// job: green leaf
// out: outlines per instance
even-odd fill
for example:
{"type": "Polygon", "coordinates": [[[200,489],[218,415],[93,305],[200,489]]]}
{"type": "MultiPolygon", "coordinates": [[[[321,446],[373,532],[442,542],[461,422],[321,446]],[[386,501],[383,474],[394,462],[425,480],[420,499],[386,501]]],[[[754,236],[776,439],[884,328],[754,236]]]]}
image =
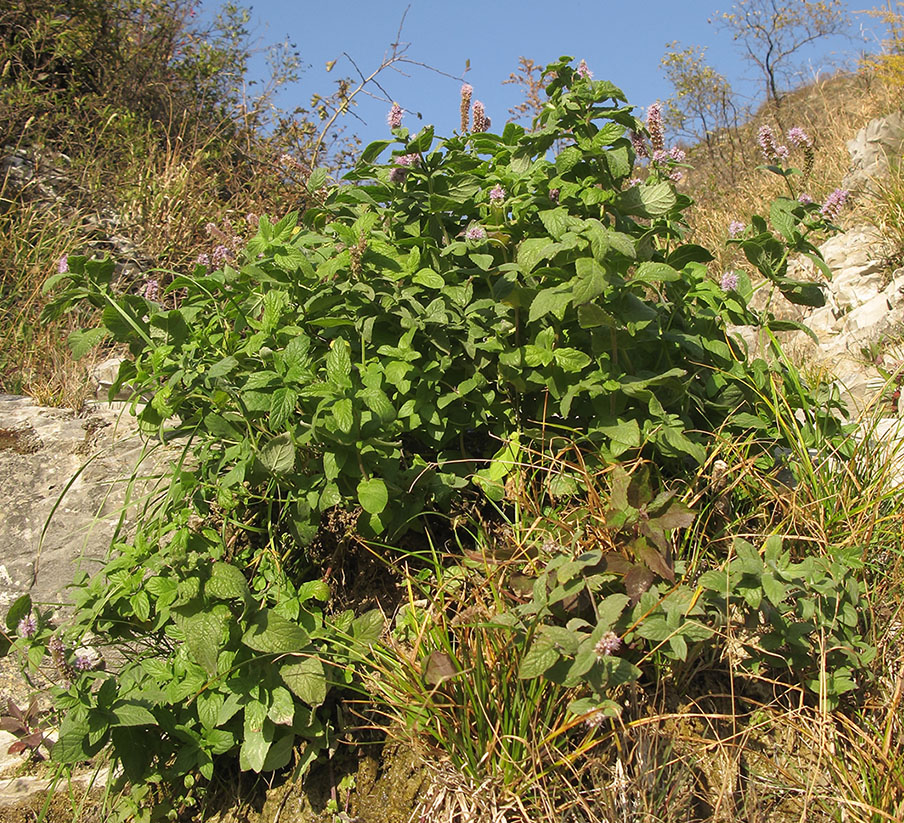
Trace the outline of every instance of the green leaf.
{"type": "Polygon", "coordinates": [[[546,210],[539,213],[540,219],[549,234],[556,240],[560,240],[574,220],[562,206],[557,208],[546,210]]]}
{"type": "Polygon", "coordinates": [[[210,367],[207,372],[208,378],[217,378],[226,376],[230,373],[237,367],[238,363],[235,357],[229,356],[222,359],[210,367]]]}
{"type": "Polygon", "coordinates": [[[261,770],[266,772],[279,770],[288,765],[291,761],[294,748],[295,738],[295,734],[290,731],[277,738],[271,745],[261,770]]]}
{"type": "Polygon", "coordinates": [[[383,616],[379,609],[374,609],[358,617],[352,621],[351,631],[352,635],[357,642],[365,645],[370,645],[378,641],[382,633],[384,627],[385,621],[383,616]]]}
{"type": "Polygon", "coordinates": [[[298,651],[309,642],[308,634],[301,626],[289,620],[270,609],[264,609],[254,615],[250,626],[243,636],[242,641],[245,645],[254,650],[266,653],[285,653],[298,651]]]}
{"type": "Polygon", "coordinates": [[[438,274],[433,270],[429,268],[424,268],[416,273],[412,279],[413,282],[431,289],[440,290],[446,285],[444,278],[438,274]]]}
{"type": "Polygon", "coordinates": [[[359,392],[359,396],[364,402],[367,407],[384,423],[392,422],[396,417],[395,409],[389,399],[385,392],[378,388],[369,388],[359,392]]]}
{"type": "MultiPolygon", "coordinates": [[[[324,187],[327,181],[328,175],[328,171],[326,167],[321,166],[313,170],[309,176],[306,184],[309,191],[315,192],[324,187]]],[[[385,141],[388,145],[392,141],[385,141]]],[[[371,144],[370,148],[377,144],[371,144]]]]}
{"type": "Polygon", "coordinates": [[[68,336],[68,343],[74,359],[79,360],[109,335],[108,329],[103,326],[88,330],[74,330],[68,336]]]}
{"type": "Polygon", "coordinates": [[[566,372],[573,373],[579,372],[592,362],[590,357],[585,353],[574,348],[557,348],[554,353],[556,363],[566,372]]]}
{"type": "Polygon", "coordinates": [[[74,764],[88,759],[91,755],[93,747],[89,743],[88,739],[90,732],[88,721],[81,713],[71,712],[64,714],[59,731],[59,736],[51,750],[51,758],[54,762],[62,764],[74,764]]]}
{"type": "Polygon", "coordinates": [[[122,726],[145,726],[149,725],[154,726],[158,725],[155,717],[149,710],[146,704],[135,700],[121,700],[113,705],[112,711],[116,718],[117,725],[122,726]]]}
{"type": "Polygon", "coordinates": [[[350,398],[341,398],[332,406],[332,414],[340,431],[347,433],[351,432],[354,422],[353,406],[350,398]]]}
{"type": "Polygon", "coordinates": [[[183,619],[181,627],[184,634],[186,644],[193,659],[211,675],[216,674],[218,654],[224,640],[226,621],[223,615],[209,612],[200,612],[183,619]]]}
{"type": "Polygon", "coordinates": [[[30,613],[32,609],[32,601],[30,595],[26,593],[18,597],[10,606],[6,616],[6,627],[11,632],[18,633],[18,623],[30,613]]]}
{"type": "Polygon", "coordinates": [[[385,482],[379,478],[372,478],[368,480],[363,480],[358,484],[357,491],[358,500],[364,510],[371,514],[380,514],[385,508],[388,502],[388,491],[385,482]]]}
{"type": "Polygon", "coordinates": [[[347,387],[351,385],[349,377],[351,373],[351,363],[349,345],[343,338],[337,338],[331,343],[326,362],[327,379],[337,387],[347,387]]]}
{"type": "Polygon", "coordinates": [[[562,285],[545,289],[537,294],[531,303],[529,314],[529,322],[533,322],[547,314],[552,313],[561,320],[564,315],[565,309],[572,298],[572,291],[562,285]]]}
{"type": "Polygon", "coordinates": [[[259,773],[263,770],[264,765],[273,737],[274,728],[273,724],[269,723],[259,730],[246,731],[240,750],[239,763],[240,767],[244,772],[249,770],[259,773]]]}
{"type": "Polygon", "coordinates": [[[669,282],[679,280],[681,277],[680,273],[671,266],[664,263],[644,262],[638,266],[633,278],[631,282],[642,282],[655,284],[661,282],[669,282]]]}
{"type": "Polygon", "coordinates": [[[294,469],[295,459],[295,447],[288,432],[273,438],[264,446],[259,455],[262,464],[273,474],[288,474],[294,469]]]}
{"type": "Polygon", "coordinates": [[[619,209],[626,214],[649,218],[658,217],[666,214],[677,204],[677,197],[671,184],[663,182],[650,185],[640,185],[634,186],[620,193],[616,198],[616,203],[619,209]]]}
{"type": "Polygon", "coordinates": [[[519,679],[533,679],[541,676],[558,661],[560,654],[555,648],[539,643],[535,641],[522,659],[519,665],[518,675],[519,679]]]}
{"type": "Polygon", "coordinates": [[[250,596],[250,591],[244,575],[236,566],[223,562],[214,562],[211,568],[211,574],[209,579],[205,584],[205,592],[208,596],[220,599],[239,599],[244,600],[250,596]]]}
{"type": "Polygon", "coordinates": [[[316,707],[323,703],[327,693],[328,687],[322,662],[317,657],[309,657],[298,662],[283,665],[280,669],[280,675],[286,684],[303,702],[312,707],[316,707]]]}
{"type": "Polygon", "coordinates": [[[559,245],[546,236],[541,238],[527,238],[519,244],[516,257],[517,263],[529,274],[542,260],[551,259],[559,249],[559,245]]]}
{"type": "Polygon", "coordinates": [[[269,418],[270,427],[275,430],[283,428],[295,409],[298,397],[297,393],[293,389],[286,387],[282,387],[273,392],[270,409],[269,418]]]}

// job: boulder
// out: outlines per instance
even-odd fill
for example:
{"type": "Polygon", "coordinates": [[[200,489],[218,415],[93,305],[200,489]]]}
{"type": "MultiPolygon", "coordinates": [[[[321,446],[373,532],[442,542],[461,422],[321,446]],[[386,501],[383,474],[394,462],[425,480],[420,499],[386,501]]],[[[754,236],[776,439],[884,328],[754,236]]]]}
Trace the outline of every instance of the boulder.
{"type": "Polygon", "coordinates": [[[179,452],[175,446],[151,446],[142,439],[124,404],[96,404],[81,416],[69,410],[36,406],[29,398],[0,394],[0,615],[17,596],[28,591],[37,602],[64,603],[65,589],[80,568],[93,573],[108,551],[117,528],[127,528],[141,499],[159,482],[164,467],[179,452]]]}
{"type": "Polygon", "coordinates": [[[868,123],[847,145],[851,158],[850,169],[841,186],[855,193],[875,193],[876,183],[888,174],[890,163],[900,163],[904,142],[904,113],[896,112],[885,117],[877,118],[868,123]]]}

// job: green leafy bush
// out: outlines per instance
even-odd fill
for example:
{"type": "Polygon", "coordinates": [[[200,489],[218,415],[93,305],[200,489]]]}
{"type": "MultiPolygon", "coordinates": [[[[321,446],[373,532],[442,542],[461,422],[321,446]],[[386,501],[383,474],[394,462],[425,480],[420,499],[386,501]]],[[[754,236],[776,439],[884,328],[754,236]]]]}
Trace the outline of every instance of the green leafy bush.
{"type": "MultiPolygon", "coordinates": [[[[746,359],[741,343],[726,332],[728,322],[756,324],[768,335],[773,321],[748,309],[749,279],[717,284],[707,271],[708,251],[683,241],[683,213],[691,204],[671,183],[674,161],[652,163],[643,183],[634,183],[635,141],[644,130],[617,87],[583,78],[564,60],[550,67],[549,101],[533,132],[509,124],[501,135],[471,132],[436,142],[432,126],[413,136],[404,127],[367,148],[345,185],[327,187],[323,170],[310,175],[308,190],[319,205],[274,223],[264,217],[236,263],[174,277],[159,300],[121,291],[111,262],[70,257],[68,270],[47,284],[60,289],[47,310],[51,319],[84,300],[100,310],[103,326],[70,336],[76,355],[107,337],[130,347],[112,394],[130,385],[139,422],[148,434],[188,436],[194,460],[177,468],[166,500],[94,579],[78,581],[75,638],[87,633],[131,649],[121,672],[84,672],[57,696],[67,715],[56,759],[72,763],[108,743],[135,785],[134,809],[159,780],[191,789],[198,778],[209,779],[216,757],[238,757],[240,767],[257,771],[284,765],[297,738],[307,741],[301,761],[307,763],[329,736],[328,711],[322,708],[329,686],[349,684],[379,626],[376,615],[325,617],[317,604],[329,594],[307,551],[329,511],[352,510],[348,527],[363,536],[399,535],[435,508],[449,510],[466,492],[502,500],[507,478],[529,454],[533,460],[557,448],[556,437],[579,439],[590,462],[648,454],[666,471],[703,462],[712,432],[757,429],[768,446],[783,438],[771,419],[770,390],[791,385],[786,404],[806,410],[808,427],[832,428],[831,408],[819,409],[790,367],[746,359]],[[136,726],[161,731],[147,756],[132,751],[136,726]]],[[[631,544],[641,567],[633,584],[594,572],[591,593],[605,591],[606,633],[634,614],[631,630],[679,658],[710,629],[691,621],[710,601],[652,585],[657,575],[674,581],[664,541],[690,515],[668,495],[633,503],[625,485],[618,527],[643,536],[631,544]],[[662,615],[667,637],[647,637],[662,615]]],[[[525,680],[568,668],[568,684],[592,677],[600,700],[609,684],[637,676],[633,662],[595,653],[601,622],[558,625],[551,617],[601,558],[593,555],[559,563],[535,590],[529,646],[520,671],[525,680]]],[[[777,211],[783,243],[762,226],[742,246],[749,259],[792,301],[817,303],[820,290],[786,278],[787,250],[811,251],[806,236],[821,225],[810,210],[790,206],[777,211]]],[[[48,647],[46,629],[26,642],[36,663],[48,647]]]]}
{"type": "MultiPolygon", "coordinates": [[[[673,466],[704,461],[708,432],[768,426],[772,414],[763,396],[774,368],[761,359],[748,363],[739,340],[726,333],[727,322],[782,327],[746,307],[751,285],[743,275],[727,292],[707,274],[708,251],[682,241],[682,213],[691,204],[668,180],[669,165],[653,164],[644,183],[628,185],[636,160],[630,134],[644,129],[613,85],[581,78],[564,61],[550,66],[549,102],[532,133],[509,123],[501,136],[483,132],[452,137],[436,145],[432,126],[413,136],[400,126],[392,139],[369,145],[346,185],[329,188],[322,205],[307,210],[302,229],[293,213],[274,225],[264,217],[240,264],[174,278],[165,306],[136,295],[116,295],[105,264],[73,258],[52,315],[84,298],[103,310],[104,328],[73,336],[79,350],[105,336],[128,343],[134,359],[123,365],[118,379],[149,401],[138,417],[148,430],[161,430],[170,417],[197,439],[205,478],[246,506],[254,497],[280,501],[277,516],[304,544],[314,533],[322,513],[337,505],[361,507],[363,533],[399,533],[424,509],[446,506],[473,483],[497,499],[524,446],[542,450],[549,435],[578,433],[605,461],[644,451],[673,466]],[[399,146],[388,164],[375,163],[391,145],[399,146]]],[[[757,222],[757,235],[744,239],[744,251],[790,299],[815,305],[822,296],[818,286],[786,278],[788,247],[757,222]]],[[[811,212],[791,206],[776,211],[785,241],[810,253],[811,212]]],[[[321,189],[326,177],[317,173],[307,182],[312,193],[321,189]]]]}

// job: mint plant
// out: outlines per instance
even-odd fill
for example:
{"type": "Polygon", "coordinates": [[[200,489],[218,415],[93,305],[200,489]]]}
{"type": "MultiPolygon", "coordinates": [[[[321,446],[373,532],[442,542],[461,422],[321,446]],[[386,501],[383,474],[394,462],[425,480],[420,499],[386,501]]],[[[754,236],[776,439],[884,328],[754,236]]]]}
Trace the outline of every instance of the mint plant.
{"type": "MultiPolygon", "coordinates": [[[[48,313],[55,315],[83,299],[102,309],[103,327],[72,335],[77,352],[105,336],[128,344],[132,355],[118,377],[147,402],[137,415],[147,431],[162,433],[169,419],[192,436],[201,459],[200,474],[238,509],[267,510],[275,528],[292,532],[302,546],[315,535],[322,513],[336,506],[359,507],[362,534],[399,534],[427,509],[446,506],[470,487],[500,498],[505,476],[516,468],[519,444],[541,449],[551,435],[579,433],[605,461],[643,451],[676,468],[705,460],[708,431],[740,431],[772,416],[762,396],[766,375],[778,367],[747,360],[740,341],[726,332],[726,323],[782,326],[748,308],[749,281],[726,293],[708,272],[709,251],[683,241],[683,214],[691,201],[673,188],[671,160],[654,163],[642,185],[632,182],[638,136],[646,131],[614,85],[582,76],[564,60],[549,67],[548,102],[532,132],[510,123],[501,134],[465,132],[437,142],[431,125],[413,135],[395,118],[392,138],[366,147],[356,168],[302,215],[291,214],[274,224],[265,217],[237,261],[212,272],[203,267],[171,281],[162,303],[115,291],[107,264],[76,258],[50,286],[62,287],[48,313]]],[[[814,302],[819,287],[786,278],[787,245],[764,230],[744,240],[744,251],[793,298],[814,302]]],[[[806,215],[793,210],[784,213],[788,241],[801,246],[794,228],[806,215]]],[[[314,173],[307,186],[321,192],[326,175],[314,173]]]]}
{"type": "MultiPolygon", "coordinates": [[[[748,308],[749,279],[721,285],[708,271],[709,251],[684,240],[684,213],[692,201],[673,186],[678,156],[657,157],[641,184],[632,178],[645,128],[617,88],[561,61],[548,67],[548,101],[531,132],[511,123],[494,135],[483,110],[462,118],[463,132],[438,141],[432,126],[409,133],[400,110],[392,112],[391,138],[368,145],[343,185],[328,186],[322,169],[309,175],[310,209],[274,222],[262,215],[256,235],[218,261],[136,295],[113,281],[113,262],[70,257],[67,270],[48,281],[50,318],[86,302],[100,311],[102,326],[71,334],[76,355],[106,338],[129,347],[111,396],[128,385],[141,429],[161,439],[183,434],[193,457],[174,468],[169,491],[94,578],[78,579],[71,645],[87,634],[128,651],[124,667],[73,672],[55,694],[65,718],[53,759],[72,764],[108,745],[134,787],[129,813],[139,820],[158,784],[182,786],[166,812],[177,815],[224,757],[253,772],[282,768],[299,740],[304,768],[334,737],[330,699],[352,682],[382,624],[378,615],[329,614],[329,590],[310,547],[329,538],[338,511],[352,512],[344,527],[357,538],[400,536],[427,512],[449,510],[464,494],[503,500],[506,480],[526,457],[543,459],[565,441],[579,440],[591,465],[647,454],[668,474],[704,462],[712,434],[758,431],[765,453],[785,436],[774,425],[768,387],[788,387],[787,404],[815,409],[816,401],[788,363],[749,359],[727,324],[780,325],[748,308]]],[[[569,686],[588,681],[600,700],[611,685],[637,676],[637,664],[616,653],[616,641],[647,641],[676,660],[711,632],[707,604],[676,583],[682,570],[669,556],[667,535],[691,516],[670,495],[653,495],[616,472],[612,522],[631,559],[623,569],[598,553],[554,562],[536,585],[531,608],[511,617],[529,627],[521,677],[557,677],[569,686]],[[582,591],[595,605],[594,623],[579,609],[582,591]]],[[[818,287],[790,280],[784,271],[789,247],[807,251],[800,228],[813,214],[784,209],[781,241],[761,226],[742,242],[746,255],[793,300],[815,302],[818,287]]],[[[50,650],[46,625],[27,642],[33,666],[50,650]]]]}

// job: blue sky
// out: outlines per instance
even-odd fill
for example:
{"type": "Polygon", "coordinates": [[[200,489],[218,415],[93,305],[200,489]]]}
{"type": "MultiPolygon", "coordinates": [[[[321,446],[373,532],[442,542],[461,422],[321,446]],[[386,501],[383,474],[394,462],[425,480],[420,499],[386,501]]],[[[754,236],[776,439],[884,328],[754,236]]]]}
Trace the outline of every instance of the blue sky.
{"type": "MultiPolygon", "coordinates": [[[[732,4],[706,2],[579,0],[536,2],[532,0],[460,0],[446,4],[432,0],[384,0],[377,2],[322,0],[256,0],[252,7],[252,33],[261,45],[291,38],[307,67],[298,84],[286,90],[280,100],[282,106],[308,105],[312,93],[331,91],[338,76],[355,74],[353,66],[341,54],[347,52],[366,76],[378,66],[396,36],[407,7],[401,40],[409,44],[405,57],[459,78],[465,76],[475,89],[474,98],[483,101],[496,129],[510,117],[508,109],[521,100],[516,86],[501,84],[516,67],[522,54],[544,64],[565,54],[586,60],[596,79],[608,79],[623,89],[633,105],[642,108],[672,92],[658,64],[670,41],[707,47],[707,62],[727,77],[742,98],[760,97],[762,84],[751,65],[743,60],[729,33],[707,23],[732,4]],[[324,66],[331,60],[339,61],[329,75],[324,66]]],[[[408,64],[384,71],[379,78],[388,95],[406,109],[423,114],[423,122],[408,114],[404,124],[413,130],[432,122],[440,135],[448,135],[457,127],[460,80],[441,75],[422,66],[408,64]]],[[[881,36],[881,24],[864,14],[853,14],[852,39],[830,38],[801,53],[802,76],[824,75],[840,64],[851,65],[861,50],[874,51],[881,36]]],[[[387,136],[385,119],[389,104],[360,95],[356,111],[363,121],[348,119],[348,129],[360,135],[365,142],[387,136]]],[[[262,76],[266,69],[262,55],[254,60],[252,73],[262,76]]],[[[218,4],[213,0],[206,0],[202,11],[206,17],[218,4]]]]}

